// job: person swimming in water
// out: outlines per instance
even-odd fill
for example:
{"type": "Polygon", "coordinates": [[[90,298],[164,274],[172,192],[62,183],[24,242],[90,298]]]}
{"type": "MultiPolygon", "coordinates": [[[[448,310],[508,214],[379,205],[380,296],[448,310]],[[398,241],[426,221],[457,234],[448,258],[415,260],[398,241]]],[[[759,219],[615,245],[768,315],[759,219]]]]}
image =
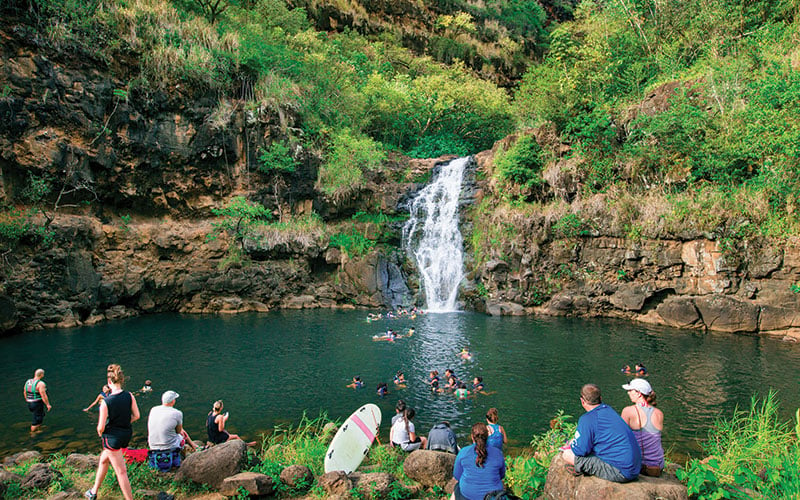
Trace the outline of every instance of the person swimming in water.
{"type": "Polygon", "coordinates": [[[459,357],[463,360],[468,361],[466,360],[471,360],[473,357],[472,353],[471,353],[467,347],[464,347],[459,354],[459,357]]]}
{"type": "Polygon", "coordinates": [[[624,365],[621,369],[621,371],[622,373],[627,375],[632,374],[632,371],[630,366],[628,365],[624,365]]]}
{"type": "Polygon", "coordinates": [[[380,397],[384,397],[389,393],[388,388],[388,384],[384,382],[377,384],[377,388],[376,391],[378,396],[380,397]]]}
{"type": "Polygon", "coordinates": [[[473,379],[472,387],[472,391],[473,393],[486,391],[485,390],[485,385],[482,378],[483,377],[477,376],[473,379]]]}
{"type": "Polygon", "coordinates": [[[637,377],[647,376],[648,374],[647,370],[644,365],[640,362],[635,365],[635,373],[637,377]]]}
{"type": "Polygon", "coordinates": [[[439,387],[439,375],[437,370],[431,370],[429,377],[429,381],[427,382],[430,387],[430,391],[434,392],[438,391],[439,387]]]}
{"type": "Polygon", "coordinates": [[[469,392],[465,383],[462,382],[455,391],[454,393],[457,398],[461,400],[467,399],[469,392]]]}
{"type": "Polygon", "coordinates": [[[365,387],[363,386],[365,385],[360,376],[354,376],[351,383],[347,385],[348,388],[357,389],[365,387]]]}
{"type": "Polygon", "coordinates": [[[398,388],[402,388],[406,387],[406,380],[402,371],[398,370],[395,375],[394,378],[394,383],[398,388]]]}
{"type": "Polygon", "coordinates": [[[112,392],[108,385],[103,385],[101,392],[97,396],[93,402],[87,407],[82,410],[85,412],[89,412],[95,405],[99,405],[101,401],[102,401],[112,392]]]}

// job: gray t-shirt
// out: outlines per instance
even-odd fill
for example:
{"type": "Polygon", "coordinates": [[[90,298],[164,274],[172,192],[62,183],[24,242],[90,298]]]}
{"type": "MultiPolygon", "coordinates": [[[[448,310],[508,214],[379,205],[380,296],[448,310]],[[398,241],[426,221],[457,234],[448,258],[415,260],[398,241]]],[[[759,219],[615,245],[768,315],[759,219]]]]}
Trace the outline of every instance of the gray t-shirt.
{"type": "Polygon", "coordinates": [[[160,405],[152,408],[149,414],[148,421],[148,445],[151,450],[165,450],[181,447],[183,437],[175,430],[178,425],[182,425],[183,415],[181,411],[169,406],[160,405]]]}

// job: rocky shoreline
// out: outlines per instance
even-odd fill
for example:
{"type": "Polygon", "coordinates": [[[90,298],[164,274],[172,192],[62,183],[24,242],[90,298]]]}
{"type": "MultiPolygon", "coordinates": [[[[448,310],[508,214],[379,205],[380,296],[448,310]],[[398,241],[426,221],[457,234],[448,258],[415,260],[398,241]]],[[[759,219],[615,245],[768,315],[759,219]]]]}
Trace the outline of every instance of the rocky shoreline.
{"type": "MultiPolygon", "coordinates": [[[[341,471],[334,471],[315,476],[309,464],[290,464],[282,467],[277,477],[253,471],[260,461],[248,453],[246,444],[240,440],[233,440],[187,456],[179,468],[170,472],[149,472],[170,484],[169,491],[133,487],[138,498],[166,500],[176,498],[207,499],[240,498],[243,493],[252,498],[272,497],[279,494],[284,498],[370,498],[375,500],[401,497],[448,498],[454,487],[453,471],[455,456],[445,452],[418,450],[401,457],[403,474],[413,482],[407,484],[391,473],[376,470],[376,466],[366,465],[349,474],[341,471]],[[191,493],[198,485],[203,485],[198,493],[191,493]],[[189,490],[180,489],[189,484],[189,490]]],[[[71,487],[46,496],[47,500],[65,500],[82,498],[83,487],[90,484],[99,460],[97,456],[72,453],[57,465],[49,464],[39,452],[29,450],[6,457],[0,470],[0,496],[17,487],[27,491],[51,491],[53,483],[60,485],[65,474],[78,474],[79,480],[72,479],[71,487]],[[23,475],[8,470],[25,464],[30,465],[23,475]]],[[[591,477],[576,477],[568,473],[558,454],[552,461],[541,498],[556,500],[561,498],[640,499],[661,498],[671,500],[688,500],[687,488],[674,477],[674,464],[660,479],[642,476],[636,482],[618,484],[591,477]]],[[[335,426],[329,424],[319,438],[328,441],[336,431],[335,426]]]]}

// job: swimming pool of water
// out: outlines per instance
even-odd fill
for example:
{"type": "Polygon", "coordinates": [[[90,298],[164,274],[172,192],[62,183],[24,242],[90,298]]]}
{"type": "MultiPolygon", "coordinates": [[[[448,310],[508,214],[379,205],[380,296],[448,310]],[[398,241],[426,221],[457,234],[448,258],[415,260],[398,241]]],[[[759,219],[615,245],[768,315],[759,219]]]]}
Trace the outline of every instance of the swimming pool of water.
{"type": "MultiPolygon", "coordinates": [[[[91,402],[104,382],[106,364],[119,362],[130,379],[128,389],[140,388],[146,378],[153,380],[154,393],[137,397],[144,417],[134,425],[134,446],[146,446],[146,414],[167,388],[181,393],[177,407],[185,413],[185,427],[194,438],[205,438],[204,421],[213,401],[222,398],[231,416],[227,427],[251,440],[277,424],[297,423],[304,412],[312,418],[325,411],[333,419],[343,419],[365,402],[378,403],[387,422],[399,397],[417,409],[417,429],[425,435],[435,422],[448,419],[465,445],[471,423],[482,420],[487,408],[496,406],[513,447],[526,445],[534,434],[546,431],[550,419],[561,409],[577,418],[582,413],[577,392],[586,381],[600,385],[606,402],[619,411],[630,402],[620,386],[629,379],[619,371],[622,364],[645,363],[666,420],[664,443],[676,456],[693,452],[715,418],[730,415],[736,406],[747,407],[751,397],[775,388],[787,421],[800,404],[796,383],[800,368],[800,346],[766,338],[656,328],[618,321],[556,318],[493,317],[472,313],[433,314],[367,323],[365,311],[312,310],[219,316],[156,315],[76,329],[33,332],[0,339],[0,360],[6,372],[0,391],[0,456],[31,447],[47,452],[99,451],[99,442],[94,431],[97,416],[80,410],[91,402]],[[30,416],[22,397],[22,385],[38,367],[44,368],[53,410],[46,416],[44,432],[32,438],[28,431],[30,416]],[[425,383],[429,370],[452,368],[462,378],[483,377],[490,394],[460,401],[448,394],[432,394],[425,383]],[[404,370],[409,386],[380,399],[374,390],[379,382],[390,382],[396,370],[404,370]],[[393,343],[372,341],[372,336],[391,328],[404,331],[413,326],[417,333],[393,343]],[[365,379],[366,389],[356,390],[345,388],[354,374],[365,379]],[[464,363],[456,355],[467,345],[475,357],[464,363]]],[[[383,424],[380,439],[388,438],[388,425],[383,424]]]]}

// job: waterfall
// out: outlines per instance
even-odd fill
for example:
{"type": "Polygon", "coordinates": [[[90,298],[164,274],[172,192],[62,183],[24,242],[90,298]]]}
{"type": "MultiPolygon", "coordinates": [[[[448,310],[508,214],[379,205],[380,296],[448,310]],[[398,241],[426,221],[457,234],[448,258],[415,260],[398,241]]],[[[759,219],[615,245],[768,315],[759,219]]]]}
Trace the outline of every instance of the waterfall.
{"type": "Polygon", "coordinates": [[[456,303],[460,282],[464,276],[463,263],[463,242],[459,227],[459,199],[464,171],[471,158],[466,157],[453,160],[441,167],[439,172],[429,185],[422,189],[413,200],[410,210],[410,218],[403,227],[403,245],[407,254],[413,256],[420,274],[426,299],[426,309],[432,312],[447,312],[457,310],[456,303]]]}

